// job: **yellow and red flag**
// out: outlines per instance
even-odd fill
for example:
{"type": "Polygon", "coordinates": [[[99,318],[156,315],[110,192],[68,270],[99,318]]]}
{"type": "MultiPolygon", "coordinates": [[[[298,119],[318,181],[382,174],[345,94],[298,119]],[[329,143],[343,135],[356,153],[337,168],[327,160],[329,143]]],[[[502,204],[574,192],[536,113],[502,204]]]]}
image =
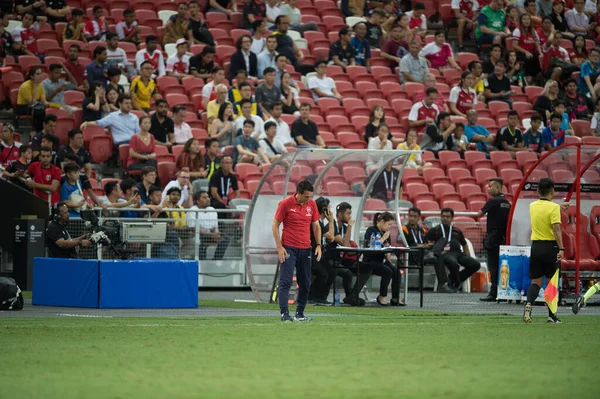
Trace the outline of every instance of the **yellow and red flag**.
{"type": "Polygon", "coordinates": [[[546,287],[544,291],[544,299],[548,307],[552,313],[556,313],[558,308],[558,290],[559,270],[557,269],[552,279],[548,282],[546,287]]]}

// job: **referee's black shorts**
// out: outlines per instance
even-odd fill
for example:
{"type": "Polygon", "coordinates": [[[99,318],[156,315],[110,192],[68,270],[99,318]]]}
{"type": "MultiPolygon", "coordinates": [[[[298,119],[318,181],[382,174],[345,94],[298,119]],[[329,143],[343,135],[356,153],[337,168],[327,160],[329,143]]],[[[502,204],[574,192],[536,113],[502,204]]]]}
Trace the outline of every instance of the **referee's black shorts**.
{"type": "Polygon", "coordinates": [[[557,255],[559,251],[558,245],[556,241],[532,241],[529,270],[529,277],[532,279],[540,278],[544,276],[547,278],[552,278],[556,272],[557,266],[557,255]]]}

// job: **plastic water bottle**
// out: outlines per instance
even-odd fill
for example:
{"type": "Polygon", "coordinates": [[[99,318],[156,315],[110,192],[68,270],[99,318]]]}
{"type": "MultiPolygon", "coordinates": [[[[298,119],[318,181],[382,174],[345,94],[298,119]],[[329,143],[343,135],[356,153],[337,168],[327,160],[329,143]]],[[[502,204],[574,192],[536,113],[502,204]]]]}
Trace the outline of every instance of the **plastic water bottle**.
{"type": "Polygon", "coordinates": [[[339,307],[340,305],[340,290],[336,288],[335,290],[334,297],[334,305],[335,307],[339,307]]]}
{"type": "Polygon", "coordinates": [[[377,249],[381,249],[382,247],[381,238],[381,234],[379,233],[377,233],[375,242],[375,246],[377,249]]]}
{"type": "Polygon", "coordinates": [[[369,247],[373,249],[376,249],[376,235],[373,233],[370,238],[370,242],[369,247]]]}

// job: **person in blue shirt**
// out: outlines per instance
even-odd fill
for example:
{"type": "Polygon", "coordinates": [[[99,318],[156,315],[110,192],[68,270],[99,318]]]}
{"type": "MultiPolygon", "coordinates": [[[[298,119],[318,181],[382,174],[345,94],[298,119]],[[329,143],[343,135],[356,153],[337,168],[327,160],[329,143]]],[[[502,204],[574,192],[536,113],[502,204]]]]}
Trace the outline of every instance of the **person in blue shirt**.
{"type": "Polygon", "coordinates": [[[371,52],[369,43],[367,39],[366,40],[367,27],[365,22],[359,22],[354,25],[353,30],[355,32],[355,36],[350,40],[350,43],[353,47],[355,51],[355,63],[361,66],[365,66],[368,72],[370,72],[370,64],[371,52]]]}
{"type": "Polygon", "coordinates": [[[79,218],[81,207],[85,205],[86,201],[83,195],[81,184],[79,180],[80,176],[80,167],[75,163],[66,163],[63,169],[66,177],[60,188],[60,200],[63,201],[69,210],[69,216],[72,218],[79,218]]]}
{"type": "Polygon", "coordinates": [[[562,128],[561,130],[562,116],[557,113],[553,113],[550,118],[550,124],[542,131],[542,135],[545,149],[548,150],[559,147],[564,143],[564,139],[566,132],[562,128]]]}
{"type": "Polygon", "coordinates": [[[94,49],[93,54],[93,61],[86,66],[86,70],[88,82],[90,85],[96,82],[100,82],[104,86],[106,86],[108,82],[108,77],[107,72],[109,67],[106,62],[107,56],[107,51],[106,47],[99,46],[94,49]]]}
{"type": "Polygon", "coordinates": [[[542,119],[541,119],[540,115],[533,115],[530,121],[531,125],[530,129],[526,131],[523,137],[524,146],[533,152],[540,153],[544,148],[542,135],[539,131],[541,126],[542,119]]]}
{"type": "Polygon", "coordinates": [[[470,143],[477,143],[477,150],[486,153],[486,157],[489,157],[489,152],[496,150],[493,146],[494,138],[486,128],[481,125],[477,125],[478,115],[477,111],[473,108],[468,110],[466,114],[468,123],[465,127],[464,134],[470,143]]]}
{"type": "Polygon", "coordinates": [[[578,91],[584,94],[591,94],[593,99],[597,98],[600,91],[600,82],[596,81],[600,71],[600,51],[594,47],[588,54],[588,60],[582,64],[580,71],[580,78],[578,84],[578,91]]]}
{"type": "Polygon", "coordinates": [[[570,129],[570,119],[569,115],[566,111],[566,105],[564,101],[560,100],[559,100],[555,102],[554,113],[559,114],[561,117],[561,123],[560,128],[565,131],[569,131],[570,129]]]}

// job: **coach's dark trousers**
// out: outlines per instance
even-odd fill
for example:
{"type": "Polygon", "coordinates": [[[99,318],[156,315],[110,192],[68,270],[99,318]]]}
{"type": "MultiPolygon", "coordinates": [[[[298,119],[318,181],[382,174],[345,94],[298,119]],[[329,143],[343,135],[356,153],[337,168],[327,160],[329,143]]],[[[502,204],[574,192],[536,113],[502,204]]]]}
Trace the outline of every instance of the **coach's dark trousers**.
{"type": "Polygon", "coordinates": [[[460,251],[449,251],[441,256],[445,265],[449,270],[451,279],[454,280],[453,283],[459,284],[463,282],[473,274],[479,270],[481,266],[479,262],[474,258],[460,251]],[[459,272],[461,265],[464,269],[459,272]]]}
{"type": "Polygon", "coordinates": [[[499,253],[500,249],[499,247],[492,247],[487,249],[487,267],[490,273],[491,282],[491,286],[489,295],[495,297],[497,296],[498,274],[499,253]]]}
{"type": "Polygon", "coordinates": [[[307,302],[310,288],[311,276],[311,269],[312,257],[310,248],[304,249],[300,249],[288,246],[284,246],[288,255],[286,259],[280,266],[280,277],[278,295],[281,313],[288,312],[288,305],[289,293],[293,280],[294,268],[296,268],[296,273],[298,288],[298,295],[296,312],[303,312],[307,302]]]}

